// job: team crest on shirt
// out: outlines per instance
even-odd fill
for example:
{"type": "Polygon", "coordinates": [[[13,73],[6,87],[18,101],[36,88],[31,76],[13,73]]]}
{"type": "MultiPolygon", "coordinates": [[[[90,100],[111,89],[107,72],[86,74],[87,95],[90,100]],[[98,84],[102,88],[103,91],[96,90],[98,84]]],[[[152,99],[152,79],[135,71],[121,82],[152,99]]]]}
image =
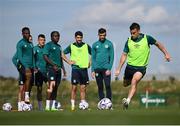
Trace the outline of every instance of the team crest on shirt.
{"type": "Polygon", "coordinates": [[[99,74],[97,73],[95,75],[97,78],[99,74]]]}
{"type": "Polygon", "coordinates": [[[76,83],[76,80],[74,78],[73,83],[76,83]]]}
{"type": "Polygon", "coordinates": [[[27,45],[24,45],[24,47],[27,47],[27,45]]]}
{"type": "Polygon", "coordinates": [[[134,44],[134,46],[135,48],[139,48],[141,46],[138,44],[134,44]]]}
{"type": "Polygon", "coordinates": [[[56,48],[57,47],[53,47],[54,51],[56,48]]]}
{"type": "Polygon", "coordinates": [[[39,50],[36,51],[39,53],[39,50]]]}
{"type": "Polygon", "coordinates": [[[96,47],[97,48],[99,48],[98,44],[96,47]]]}
{"type": "Polygon", "coordinates": [[[110,47],[106,44],[105,47],[106,48],[110,47]]]}
{"type": "Polygon", "coordinates": [[[50,77],[50,80],[54,80],[54,77],[50,77]]]}

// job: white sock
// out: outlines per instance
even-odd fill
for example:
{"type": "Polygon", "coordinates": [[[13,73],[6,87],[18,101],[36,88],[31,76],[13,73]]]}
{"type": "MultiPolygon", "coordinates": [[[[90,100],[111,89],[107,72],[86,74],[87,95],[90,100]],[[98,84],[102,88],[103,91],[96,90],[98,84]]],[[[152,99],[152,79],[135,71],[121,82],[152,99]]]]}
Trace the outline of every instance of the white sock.
{"type": "Polygon", "coordinates": [[[73,99],[71,99],[71,106],[73,106],[74,108],[75,104],[75,100],[73,99]]]}
{"type": "Polygon", "coordinates": [[[50,108],[50,100],[46,100],[46,108],[50,108]]]}
{"type": "Polygon", "coordinates": [[[29,92],[25,92],[25,96],[28,96],[29,98],[29,92]]]}
{"type": "Polygon", "coordinates": [[[131,100],[130,98],[127,98],[127,103],[129,104],[131,100]]]}
{"type": "Polygon", "coordinates": [[[56,100],[52,100],[52,108],[56,108],[55,107],[56,100]]]}

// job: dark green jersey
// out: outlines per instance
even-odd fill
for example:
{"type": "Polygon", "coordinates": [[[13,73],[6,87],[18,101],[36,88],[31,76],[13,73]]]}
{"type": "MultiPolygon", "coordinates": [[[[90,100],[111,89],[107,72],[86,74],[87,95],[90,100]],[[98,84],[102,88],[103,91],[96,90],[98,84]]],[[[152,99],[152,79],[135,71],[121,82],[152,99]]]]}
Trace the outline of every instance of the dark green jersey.
{"type": "Polygon", "coordinates": [[[25,68],[32,68],[34,67],[33,58],[33,43],[28,41],[24,39],[21,39],[17,44],[16,49],[17,47],[17,58],[20,62],[25,68]]]}
{"type": "MultiPolygon", "coordinates": [[[[49,42],[45,45],[43,52],[43,55],[47,55],[49,59],[54,63],[52,64],[56,64],[59,68],[62,68],[62,60],[61,55],[62,51],[61,53],[62,49],[61,51],[61,46],[58,44],[54,42],[51,41],[49,42]]],[[[52,65],[47,63],[47,67],[52,67],[52,65]]]]}
{"type": "MultiPolygon", "coordinates": [[[[69,52],[71,56],[71,45],[69,45],[65,50],[64,48],[64,52],[63,50],[64,54],[69,54],[69,52]]],[[[80,48],[81,47],[86,43],[83,42],[79,43],[75,42],[72,44],[75,45],[75,46],[80,48]]],[[[75,69],[80,69],[79,66],[76,65],[72,65],[72,68],[75,69]]],[[[88,52],[91,56],[91,48],[88,44],[88,52]]]]}
{"type": "Polygon", "coordinates": [[[15,54],[12,58],[12,60],[13,64],[17,67],[19,59],[18,61],[17,57],[17,53],[15,53],[15,54]]]}
{"type": "Polygon", "coordinates": [[[92,47],[92,71],[94,71],[96,69],[104,69],[111,70],[113,64],[114,58],[114,48],[112,42],[106,39],[106,40],[102,42],[103,41],[98,41],[93,44],[92,47]]]}
{"type": "Polygon", "coordinates": [[[34,47],[34,53],[35,67],[41,72],[45,73],[46,71],[46,63],[43,56],[43,52],[44,46],[42,47],[39,45],[38,45],[34,47]]]}

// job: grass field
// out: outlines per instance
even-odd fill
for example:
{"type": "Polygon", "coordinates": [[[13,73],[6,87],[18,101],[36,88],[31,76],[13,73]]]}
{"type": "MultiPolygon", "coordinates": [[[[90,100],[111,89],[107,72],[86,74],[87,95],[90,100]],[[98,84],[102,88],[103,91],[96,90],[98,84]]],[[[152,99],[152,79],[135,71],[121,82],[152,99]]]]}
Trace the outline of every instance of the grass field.
{"type": "Polygon", "coordinates": [[[125,111],[120,108],[119,109],[111,110],[103,110],[105,111],[93,109],[95,110],[85,110],[87,111],[78,110],[74,112],[67,110],[56,112],[40,112],[36,111],[28,112],[0,112],[0,124],[17,124],[15,125],[26,124],[30,125],[37,124],[45,125],[50,124],[63,124],[74,125],[74,124],[78,125],[82,124],[83,125],[88,124],[92,124],[92,125],[96,124],[107,125],[114,125],[118,124],[129,125],[133,124],[138,125],[146,124],[147,125],[155,125],[153,124],[162,125],[172,125],[176,124],[176,125],[180,124],[180,109],[174,109],[156,108],[144,109],[146,108],[138,109],[133,109],[125,110],[125,111]]]}
{"type": "MultiPolygon", "coordinates": [[[[75,112],[70,111],[70,94],[71,84],[67,81],[63,81],[59,87],[57,100],[60,101],[64,110],[57,112],[41,112],[37,111],[36,88],[37,87],[33,87],[32,92],[31,101],[33,104],[34,110],[31,112],[5,112],[0,109],[0,124],[18,124],[16,125],[25,124],[43,124],[41,125],[48,124],[70,124],[68,125],[75,124],[79,125],[82,124],[103,124],[101,125],[126,124],[128,125],[133,124],[139,125],[141,124],[152,125],[154,124],[171,125],[175,124],[180,125],[180,82],[176,80],[173,84],[168,81],[143,81],[139,84],[137,93],[135,97],[134,97],[128,110],[122,110],[122,106],[121,102],[122,98],[127,96],[128,88],[124,88],[121,81],[116,81],[112,82],[112,91],[113,99],[112,101],[114,110],[105,111],[97,110],[96,106],[98,102],[97,91],[97,87],[95,82],[91,82],[87,89],[87,99],[91,109],[86,111],[81,111],[77,108],[75,112]],[[141,94],[145,94],[145,89],[149,88],[150,94],[156,94],[167,97],[166,106],[156,107],[151,107],[147,109],[139,103],[139,97],[141,94]]],[[[17,97],[18,87],[17,80],[12,78],[0,78],[0,108],[5,102],[9,102],[13,105],[13,109],[17,109],[17,97]]],[[[45,103],[46,93],[46,87],[44,84],[43,89],[43,100],[45,103]]],[[[77,94],[77,107],[79,102],[79,94],[77,94]]]]}

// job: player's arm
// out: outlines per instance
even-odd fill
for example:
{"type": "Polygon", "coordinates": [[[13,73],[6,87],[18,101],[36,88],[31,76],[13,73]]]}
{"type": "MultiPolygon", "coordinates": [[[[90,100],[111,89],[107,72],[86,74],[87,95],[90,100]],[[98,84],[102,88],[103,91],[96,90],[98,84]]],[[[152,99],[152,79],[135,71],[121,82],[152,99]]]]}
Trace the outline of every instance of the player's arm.
{"type": "Polygon", "coordinates": [[[128,41],[126,41],[123,52],[120,58],[119,64],[115,72],[115,75],[116,77],[119,76],[121,70],[127,58],[127,55],[129,51],[128,45],[128,41]]]}
{"type": "Polygon", "coordinates": [[[62,55],[61,55],[63,60],[70,65],[75,64],[75,62],[68,59],[64,53],[62,51],[62,55]]]}
{"type": "Polygon", "coordinates": [[[164,46],[165,45],[163,45],[159,42],[158,41],[154,44],[159,48],[160,51],[161,49],[161,53],[162,51],[164,55],[166,60],[169,62],[171,59],[170,55],[164,46]]]}
{"type": "Polygon", "coordinates": [[[120,59],[118,67],[115,72],[115,76],[118,76],[119,75],[122,68],[127,58],[127,53],[123,52],[120,59]]]}
{"type": "MultiPolygon", "coordinates": [[[[89,55],[91,55],[91,51],[92,49],[88,44],[88,51],[89,55]]],[[[89,69],[92,64],[92,61],[90,57],[88,67],[89,69]]]]}

